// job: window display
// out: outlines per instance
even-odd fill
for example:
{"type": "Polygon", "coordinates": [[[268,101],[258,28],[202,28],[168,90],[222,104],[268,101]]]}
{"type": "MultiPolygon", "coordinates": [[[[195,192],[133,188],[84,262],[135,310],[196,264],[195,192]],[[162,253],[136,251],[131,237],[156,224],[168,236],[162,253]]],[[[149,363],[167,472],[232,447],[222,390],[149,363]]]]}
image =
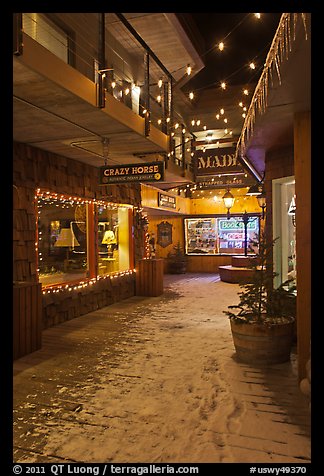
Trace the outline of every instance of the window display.
{"type": "Polygon", "coordinates": [[[124,271],[133,268],[132,247],[132,207],[128,205],[122,205],[102,201],[95,203],[91,200],[67,196],[40,190],[37,193],[38,220],[37,225],[38,276],[39,282],[46,286],[53,286],[92,279],[97,276],[124,271]]]}
{"type": "Polygon", "coordinates": [[[73,200],[42,196],[38,198],[38,252],[39,260],[38,265],[39,281],[46,285],[72,281],[86,277],[88,268],[87,257],[87,224],[86,220],[87,210],[87,205],[78,203],[73,200]]]}
{"type": "MultiPolygon", "coordinates": [[[[216,254],[244,254],[245,231],[242,217],[236,216],[231,216],[231,218],[221,217],[206,217],[184,219],[185,227],[185,235],[186,253],[190,255],[201,254],[215,255],[216,254]]],[[[247,245],[249,248],[249,241],[259,234],[259,216],[251,216],[247,225],[247,245]]],[[[252,252],[248,251],[249,255],[252,252]]]]}
{"type": "Polygon", "coordinates": [[[117,205],[100,205],[98,208],[98,275],[129,269],[130,265],[129,244],[129,208],[117,205]]]}

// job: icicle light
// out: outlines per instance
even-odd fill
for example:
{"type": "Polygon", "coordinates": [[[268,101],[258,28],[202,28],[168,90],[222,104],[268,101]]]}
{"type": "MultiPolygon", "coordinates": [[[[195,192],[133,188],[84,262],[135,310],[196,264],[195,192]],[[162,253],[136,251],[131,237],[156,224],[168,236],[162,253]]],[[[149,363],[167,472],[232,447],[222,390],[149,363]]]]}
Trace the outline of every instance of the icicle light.
{"type": "Polygon", "coordinates": [[[283,13],[280,19],[279,24],[266,59],[262,73],[256,87],[247,113],[241,114],[245,119],[242,129],[241,134],[236,147],[236,156],[244,156],[247,142],[253,132],[253,128],[257,113],[263,114],[267,106],[267,100],[269,85],[269,77],[273,86],[273,79],[272,75],[274,70],[276,73],[280,84],[281,83],[280,66],[283,60],[288,58],[290,51],[291,53],[292,43],[296,38],[296,31],[298,19],[301,19],[304,28],[305,40],[307,40],[307,36],[306,13],[283,13]]]}

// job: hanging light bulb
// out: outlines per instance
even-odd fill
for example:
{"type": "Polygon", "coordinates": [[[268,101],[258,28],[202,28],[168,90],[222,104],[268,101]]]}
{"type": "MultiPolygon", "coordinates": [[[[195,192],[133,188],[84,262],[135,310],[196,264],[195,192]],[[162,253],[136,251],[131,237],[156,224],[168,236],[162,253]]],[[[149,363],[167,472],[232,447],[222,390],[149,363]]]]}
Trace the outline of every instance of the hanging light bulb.
{"type": "Polygon", "coordinates": [[[221,87],[224,91],[226,88],[226,84],[223,80],[221,83],[221,87]]]}
{"type": "Polygon", "coordinates": [[[225,50],[224,49],[224,44],[225,43],[221,42],[218,44],[218,49],[221,51],[225,50]]]}
{"type": "Polygon", "coordinates": [[[191,92],[189,94],[189,98],[191,101],[194,97],[194,94],[195,93],[191,92]]]}
{"type": "Polygon", "coordinates": [[[255,68],[256,67],[254,62],[250,62],[249,66],[250,68],[250,69],[254,70],[255,68]]]}

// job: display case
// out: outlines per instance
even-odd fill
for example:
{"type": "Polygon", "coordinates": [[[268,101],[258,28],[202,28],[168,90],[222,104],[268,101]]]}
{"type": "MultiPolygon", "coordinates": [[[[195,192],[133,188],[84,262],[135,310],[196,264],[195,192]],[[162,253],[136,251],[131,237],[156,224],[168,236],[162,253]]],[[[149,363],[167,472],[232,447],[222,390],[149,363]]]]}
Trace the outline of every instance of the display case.
{"type": "MultiPolygon", "coordinates": [[[[185,246],[186,254],[191,255],[239,254],[245,253],[245,228],[243,220],[241,216],[233,216],[229,219],[226,217],[206,217],[188,218],[184,219],[185,239],[185,246]]],[[[247,247],[249,248],[249,244],[250,240],[258,236],[259,232],[259,216],[249,216],[246,228],[247,247]]],[[[248,254],[254,254],[248,248],[248,254]]]]}

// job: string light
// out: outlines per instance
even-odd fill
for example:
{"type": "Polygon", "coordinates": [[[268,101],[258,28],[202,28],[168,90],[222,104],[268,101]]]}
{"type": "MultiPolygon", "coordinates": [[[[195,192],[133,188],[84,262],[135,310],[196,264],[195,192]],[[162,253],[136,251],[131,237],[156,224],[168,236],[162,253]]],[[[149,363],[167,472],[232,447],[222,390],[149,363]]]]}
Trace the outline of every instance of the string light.
{"type": "Polygon", "coordinates": [[[262,18],[261,17],[261,13],[254,13],[254,16],[258,19],[262,18]]]}
{"type": "Polygon", "coordinates": [[[158,83],[158,87],[161,88],[163,83],[162,79],[159,79],[158,83]]]}
{"type": "Polygon", "coordinates": [[[243,92],[244,95],[249,95],[249,93],[248,89],[244,89],[243,92]]]}
{"type": "Polygon", "coordinates": [[[221,51],[225,50],[224,49],[224,44],[225,43],[221,42],[218,44],[218,49],[221,51]]]}
{"type": "Polygon", "coordinates": [[[99,275],[94,278],[88,279],[81,281],[74,285],[70,284],[58,285],[53,285],[43,286],[42,294],[44,295],[52,293],[57,293],[65,291],[67,292],[71,292],[83,289],[96,283],[101,280],[112,279],[136,273],[136,269],[128,269],[126,270],[117,272],[104,275],[99,275]]]}
{"type": "Polygon", "coordinates": [[[226,88],[226,84],[223,80],[221,83],[221,87],[224,91],[226,88]]]}
{"type": "Polygon", "coordinates": [[[189,94],[189,98],[191,101],[194,97],[194,94],[195,93],[191,92],[189,94]]]}
{"type": "Polygon", "coordinates": [[[251,68],[249,69],[255,70],[256,67],[254,62],[250,62],[249,67],[251,68]]]}
{"type": "Polygon", "coordinates": [[[190,65],[189,63],[187,66],[186,72],[189,77],[190,73],[191,75],[192,69],[190,65]]]}

